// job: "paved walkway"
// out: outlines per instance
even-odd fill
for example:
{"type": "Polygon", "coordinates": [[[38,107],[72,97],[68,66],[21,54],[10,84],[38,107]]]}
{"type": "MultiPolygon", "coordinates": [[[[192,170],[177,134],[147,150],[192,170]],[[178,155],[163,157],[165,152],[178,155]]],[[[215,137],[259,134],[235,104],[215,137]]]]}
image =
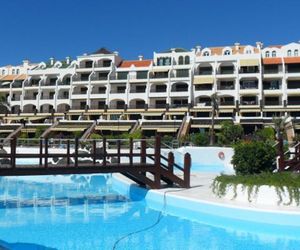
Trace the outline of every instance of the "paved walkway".
{"type": "MultiPolygon", "coordinates": [[[[220,205],[233,206],[243,208],[247,208],[263,210],[280,211],[285,212],[283,211],[290,212],[296,212],[300,213],[300,206],[294,206],[274,205],[257,204],[248,202],[244,202],[222,198],[217,197],[212,191],[211,187],[214,179],[218,175],[213,173],[192,173],[191,178],[191,189],[184,189],[180,192],[175,192],[170,195],[177,196],[181,198],[188,198],[195,199],[200,201],[216,203],[220,205]]],[[[172,190],[169,188],[165,188],[167,189],[153,190],[150,192],[158,192],[163,194],[167,190],[172,190]]],[[[129,182],[133,182],[122,175],[118,174],[118,178],[126,178],[129,182]]]]}

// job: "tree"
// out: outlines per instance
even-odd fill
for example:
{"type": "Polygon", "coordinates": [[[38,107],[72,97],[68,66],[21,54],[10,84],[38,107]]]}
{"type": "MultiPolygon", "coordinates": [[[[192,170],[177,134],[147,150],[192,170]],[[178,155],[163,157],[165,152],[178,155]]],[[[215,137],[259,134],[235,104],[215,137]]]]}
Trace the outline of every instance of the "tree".
{"type": "Polygon", "coordinates": [[[0,113],[8,111],[10,111],[10,107],[7,101],[6,95],[2,94],[0,94],[0,113]]]}
{"type": "Polygon", "coordinates": [[[210,139],[210,145],[214,145],[215,143],[215,133],[214,128],[215,122],[214,118],[215,120],[215,114],[218,109],[218,98],[217,93],[215,93],[210,96],[212,109],[212,118],[211,122],[210,139]]]}
{"type": "Polygon", "coordinates": [[[221,129],[219,134],[218,135],[218,140],[220,144],[225,145],[229,145],[234,143],[241,139],[243,135],[243,129],[241,125],[237,125],[233,124],[234,123],[230,121],[226,121],[221,123],[221,129]]]}

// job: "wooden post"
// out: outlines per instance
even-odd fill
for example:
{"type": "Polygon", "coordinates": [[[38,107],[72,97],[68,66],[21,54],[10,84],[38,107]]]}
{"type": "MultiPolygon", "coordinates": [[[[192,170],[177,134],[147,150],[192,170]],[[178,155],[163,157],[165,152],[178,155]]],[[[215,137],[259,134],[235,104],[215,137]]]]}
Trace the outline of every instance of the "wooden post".
{"type": "Polygon", "coordinates": [[[40,141],[39,150],[40,148],[39,153],[39,165],[42,166],[43,164],[43,160],[42,162],[43,158],[42,156],[43,152],[43,138],[40,138],[40,141]]]}
{"type": "Polygon", "coordinates": [[[48,168],[48,138],[46,138],[44,139],[45,145],[45,159],[44,157],[45,163],[44,164],[45,168],[48,168]]]}
{"type": "Polygon", "coordinates": [[[92,154],[93,159],[93,163],[95,166],[96,162],[96,141],[94,138],[93,143],[93,156],[92,154]]]}
{"type": "Polygon", "coordinates": [[[131,137],[129,140],[129,159],[130,167],[132,167],[133,163],[133,140],[131,137]]]}
{"type": "Polygon", "coordinates": [[[190,175],[191,161],[191,157],[189,153],[186,153],[184,157],[184,187],[186,188],[190,188],[190,175]]]}
{"type": "Polygon", "coordinates": [[[16,151],[17,141],[16,137],[13,137],[11,140],[10,144],[11,156],[11,167],[14,168],[16,167],[16,151]]]}
{"type": "Polygon", "coordinates": [[[67,143],[67,166],[71,165],[70,164],[70,141],[68,138],[67,143]]]}
{"type": "Polygon", "coordinates": [[[145,138],[142,138],[141,143],[141,150],[140,154],[141,154],[140,158],[140,162],[141,164],[146,163],[146,142],[145,138]]]}
{"type": "Polygon", "coordinates": [[[103,166],[106,166],[106,154],[107,156],[106,147],[106,139],[104,136],[103,141],[103,166]]]}
{"type": "Polygon", "coordinates": [[[160,168],[161,148],[161,138],[158,134],[156,137],[155,143],[154,154],[154,174],[155,172],[154,181],[154,188],[159,189],[161,186],[161,179],[160,168]]]}
{"type": "Polygon", "coordinates": [[[279,162],[279,169],[277,170],[282,171],[285,169],[284,151],[283,144],[283,139],[281,135],[280,138],[278,140],[278,146],[279,162]]]}
{"type": "Polygon", "coordinates": [[[78,167],[78,152],[79,140],[76,136],[75,140],[75,144],[74,159],[74,163],[75,167],[78,167]]]}
{"type": "Polygon", "coordinates": [[[120,164],[121,160],[121,155],[120,157],[121,151],[121,141],[119,140],[117,140],[117,163],[120,164]]]}

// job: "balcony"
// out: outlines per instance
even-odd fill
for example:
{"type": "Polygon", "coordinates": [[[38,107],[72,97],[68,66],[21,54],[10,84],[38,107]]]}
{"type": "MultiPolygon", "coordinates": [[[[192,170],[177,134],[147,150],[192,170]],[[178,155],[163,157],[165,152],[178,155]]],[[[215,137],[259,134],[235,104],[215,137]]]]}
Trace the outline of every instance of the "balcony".
{"type": "Polygon", "coordinates": [[[263,89],[266,90],[277,90],[281,89],[281,82],[277,81],[264,81],[263,84],[263,89]]]}
{"type": "Polygon", "coordinates": [[[195,75],[212,75],[213,73],[213,71],[211,67],[199,67],[197,71],[196,70],[195,75]]]}
{"type": "Polygon", "coordinates": [[[240,74],[254,74],[259,73],[259,67],[257,66],[244,66],[246,67],[241,67],[239,71],[240,74]]]}
{"type": "Polygon", "coordinates": [[[52,96],[41,96],[41,98],[39,99],[44,100],[52,100],[55,98],[52,96]]]}
{"type": "Polygon", "coordinates": [[[243,90],[249,90],[258,89],[258,82],[256,81],[241,81],[240,84],[240,89],[243,90]]]}
{"type": "Polygon", "coordinates": [[[36,96],[24,96],[23,100],[36,100],[36,96]]]}
{"type": "Polygon", "coordinates": [[[254,96],[253,98],[251,97],[247,98],[242,98],[240,104],[245,106],[249,106],[258,105],[258,102],[256,98],[254,96]]]}
{"type": "Polygon", "coordinates": [[[13,96],[11,99],[11,101],[20,101],[21,100],[21,96],[13,96]]]}
{"type": "Polygon", "coordinates": [[[217,74],[222,75],[226,75],[235,74],[235,71],[233,66],[222,66],[224,67],[220,67],[220,68],[217,73],[217,74]]]}
{"type": "Polygon", "coordinates": [[[296,63],[298,64],[288,64],[286,69],[286,73],[292,74],[295,73],[300,73],[300,64],[296,63]]]}
{"type": "Polygon", "coordinates": [[[265,74],[278,74],[279,72],[279,65],[264,65],[263,72],[265,74]]]}
{"type": "Polygon", "coordinates": [[[234,82],[230,81],[228,82],[220,82],[218,85],[218,90],[233,90],[235,89],[234,82]]]}

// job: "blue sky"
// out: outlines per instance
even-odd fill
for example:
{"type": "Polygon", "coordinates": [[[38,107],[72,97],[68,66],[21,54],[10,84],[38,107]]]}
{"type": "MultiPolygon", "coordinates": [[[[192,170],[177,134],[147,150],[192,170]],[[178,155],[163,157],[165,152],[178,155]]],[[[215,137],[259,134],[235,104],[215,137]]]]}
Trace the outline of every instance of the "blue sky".
{"type": "Polygon", "coordinates": [[[230,45],[237,41],[243,44],[253,44],[257,41],[263,41],[265,45],[286,43],[300,40],[300,19],[299,14],[300,0],[254,0],[248,1],[238,0],[114,0],[7,0],[1,0],[0,28],[0,65],[13,64],[18,64],[24,59],[29,59],[34,62],[47,60],[52,56],[59,59],[69,56],[74,57],[81,54],[92,52],[101,47],[105,47],[113,51],[118,51],[123,58],[134,59],[141,53],[147,58],[151,58],[154,51],[158,52],[173,47],[183,47],[189,49],[197,45],[205,46],[230,45]]]}

